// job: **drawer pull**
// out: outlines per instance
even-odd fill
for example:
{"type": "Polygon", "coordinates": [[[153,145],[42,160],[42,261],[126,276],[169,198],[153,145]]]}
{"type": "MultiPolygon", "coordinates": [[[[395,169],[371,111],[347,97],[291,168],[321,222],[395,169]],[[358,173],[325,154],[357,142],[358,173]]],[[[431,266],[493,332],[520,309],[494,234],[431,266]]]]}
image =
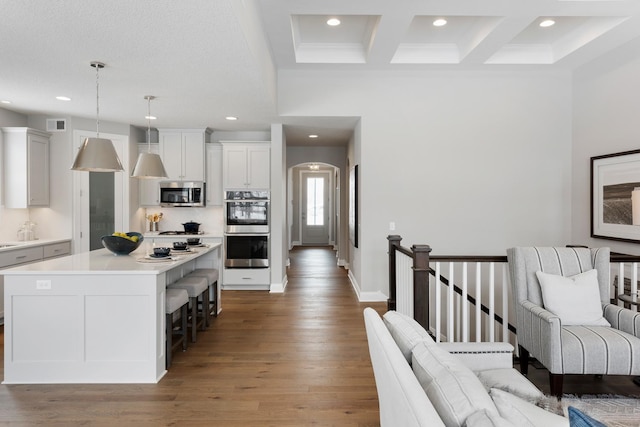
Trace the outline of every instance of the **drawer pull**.
{"type": "Polygon", "coordinates": [[[16,260],[21,259],[23,259],[27,257],[27,255],[22,255],[20,256],[16,256],[15,260],[16,258],[16,260]]]}

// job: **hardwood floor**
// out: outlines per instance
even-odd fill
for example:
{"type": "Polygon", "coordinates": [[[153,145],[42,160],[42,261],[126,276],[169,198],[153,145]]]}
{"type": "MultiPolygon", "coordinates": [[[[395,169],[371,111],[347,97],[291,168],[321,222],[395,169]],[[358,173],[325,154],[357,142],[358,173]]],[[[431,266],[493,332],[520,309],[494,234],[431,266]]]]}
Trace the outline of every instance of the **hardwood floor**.
{"type": "Polygon", "coordinates": [[[385,303],[359,303],[344,269],[336,267],[335,253],[327,248],[305,248],[291,251],[291,266],[288,270],[289,283],[284,294],[247,291],[223,291],[222,300],[223,310],[206,332],[198,333],[198,342],[190,345],[186,353],[174,353],[173,366],[159,384],[107,385],[0,385],[0,425],[87,425],[152,426],[169,425],[194,426],[379,426],[377,395],[369,358],[362,314],[364,307],[371,306],[382,312],[387,308],[385,303]]]}

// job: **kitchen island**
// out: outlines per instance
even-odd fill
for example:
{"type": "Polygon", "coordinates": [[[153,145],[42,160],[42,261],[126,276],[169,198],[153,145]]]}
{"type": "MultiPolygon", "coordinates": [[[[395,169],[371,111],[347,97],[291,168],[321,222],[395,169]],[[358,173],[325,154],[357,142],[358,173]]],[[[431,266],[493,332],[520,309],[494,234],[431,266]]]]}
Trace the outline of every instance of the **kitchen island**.
{"type": "Polygon", "coordinates": [[[193,252],[176,255],[170,260],[155,261],[147,256],[148,245],[144,244],[130,255],[116,256],[105,249],[82,253],[3,270],[5,290],[4,384],[54,383],[157,383],[165,373],[165,291],[167,286],[197,268],[220,268],[220,243],[194,248],[193,252]]]}

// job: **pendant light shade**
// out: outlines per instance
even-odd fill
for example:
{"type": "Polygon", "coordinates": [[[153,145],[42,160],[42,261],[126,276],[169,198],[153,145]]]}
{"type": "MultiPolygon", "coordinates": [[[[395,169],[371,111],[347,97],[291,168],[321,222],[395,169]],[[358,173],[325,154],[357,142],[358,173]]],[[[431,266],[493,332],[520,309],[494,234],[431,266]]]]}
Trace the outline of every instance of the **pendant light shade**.
{"type": "Polygon", "coordinates": [[[71,169],[78,171],[109,172],[123,171],[123,168],[111,140],[103,138],[85,138],[82,145],[79,150],[73,165],[71,169]]]}
{"type": "Polygon", "coordinates": [[[79,150],[71,169],[78,171],[109,172],[115,172],[124,170],[111,140],[100,137],[99,132],[99,69],[104,68],[105,64],[98,62],[91,62],[90,65],[96,69],[96,138],[86,138],[79,150]]]}
{"type": "Polygon", "coordinates": [[[148,113],[147,117],[148,123],[147,138],[148,152],[139,154],[137,161],[132,173],[132,177],[144,179],[163,178],[169,177],[168,176],[161,159],[159,155],[151,152],[150,139],[150,122],[151,118],[150,109],[150,101],[156,97],[153,96],[145,96],[148,102],[148,113]]]}

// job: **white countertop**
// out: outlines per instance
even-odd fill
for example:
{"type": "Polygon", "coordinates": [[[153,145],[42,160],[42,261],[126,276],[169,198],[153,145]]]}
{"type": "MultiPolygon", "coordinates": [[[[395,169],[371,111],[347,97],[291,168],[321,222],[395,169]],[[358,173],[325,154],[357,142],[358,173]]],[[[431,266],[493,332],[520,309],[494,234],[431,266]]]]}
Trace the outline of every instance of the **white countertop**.
{"type": "Polygon", "coordinates": [[[0,251],[8,251],[18,249],[44,245],[60,243],[70,241],[70,238],[61,238],[57,239],[41,239],[26,241],[22,241],[0,240],[0,245],[13,245],[6,247],[0,247],[0,251]]]}
{"type": "Polygon", "coordinates": [[[45,272],[52,275],[73,274],[160,274],[214,250],[220,247],[219,242],[202,247],[192,248],[194,253],[183,253],[172,255],[172,261],[158,261],[146,258],[148,247],[143,244],[135,251],[128,255],[115,255],[106,249],[101,249],[24,265],[2,270],[2,275],[26,275],[45,272]],[[147,262],[138,262],[139,258],[147,262]]]}

